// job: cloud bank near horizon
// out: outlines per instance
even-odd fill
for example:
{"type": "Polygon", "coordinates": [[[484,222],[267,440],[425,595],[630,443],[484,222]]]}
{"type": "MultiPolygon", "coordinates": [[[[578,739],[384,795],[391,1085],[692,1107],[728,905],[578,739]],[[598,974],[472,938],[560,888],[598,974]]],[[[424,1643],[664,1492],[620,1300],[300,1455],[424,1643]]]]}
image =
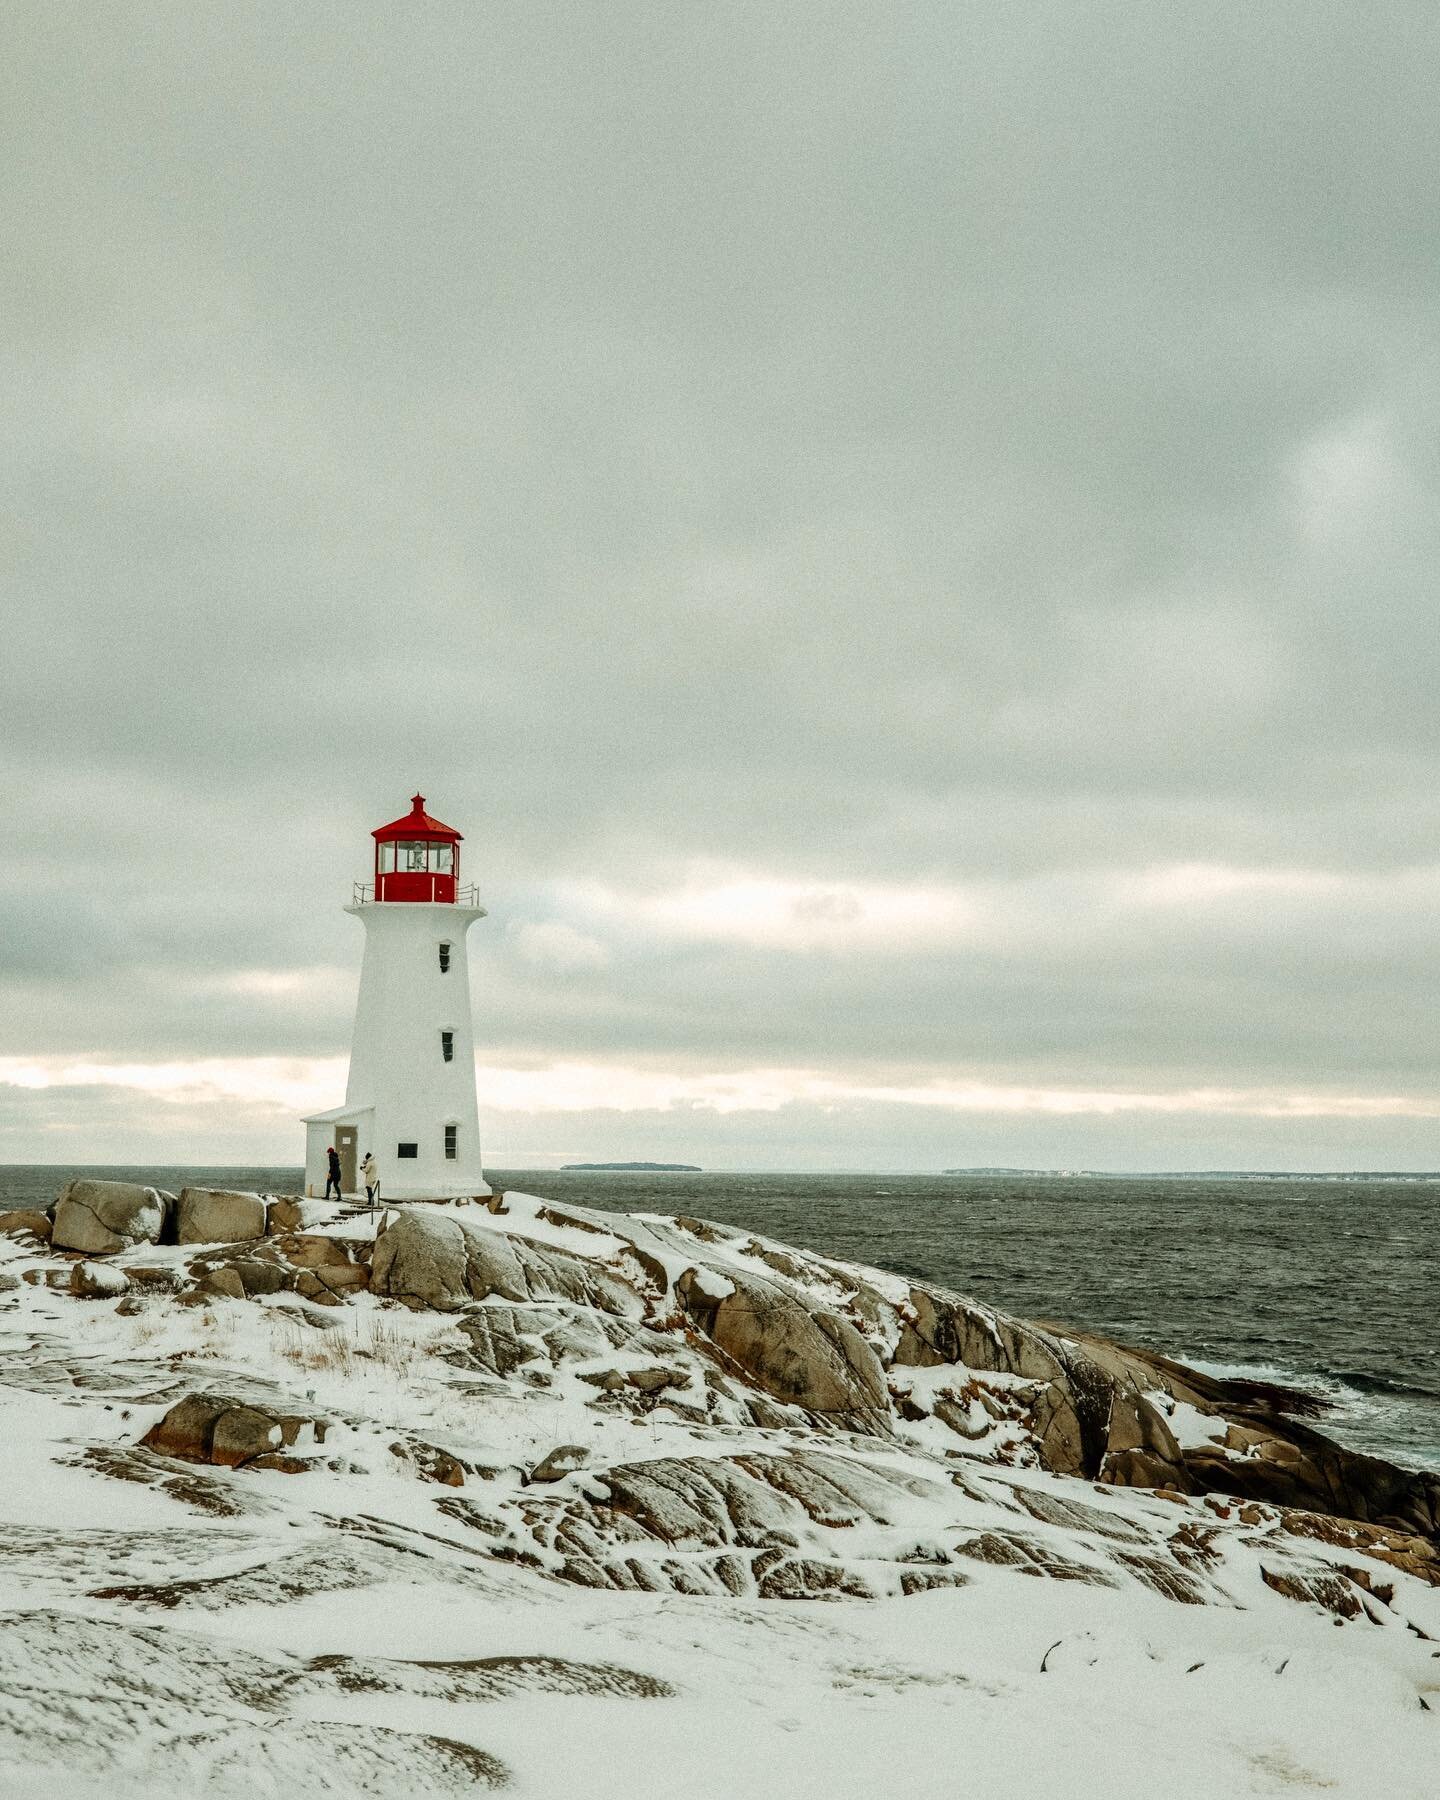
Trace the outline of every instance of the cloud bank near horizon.
{"type": "Polygon", "coordinates": [[[458,828],[492,914],[472,938],[486,1135],[512,1161],[657,1155],[734,1166],[1428,1166],[1440,1094],[1440,1029],[1429,1001],[1440,943],[1437,327],[1433,9],[1219,5],[1194,16],[1055,2],[1012,16],[908,4],[680,13],[667,6],[309,10],[269,5],[203,16],[165,1],[85,12],[22,4],[6,65],[0,215],[13,240],[0,427],[11,469],[0,748],[0,1160],[294,1159],[291,1115],[340,1090],[360,936],[337,912],[377,825],[418,785],[458,828]]]}

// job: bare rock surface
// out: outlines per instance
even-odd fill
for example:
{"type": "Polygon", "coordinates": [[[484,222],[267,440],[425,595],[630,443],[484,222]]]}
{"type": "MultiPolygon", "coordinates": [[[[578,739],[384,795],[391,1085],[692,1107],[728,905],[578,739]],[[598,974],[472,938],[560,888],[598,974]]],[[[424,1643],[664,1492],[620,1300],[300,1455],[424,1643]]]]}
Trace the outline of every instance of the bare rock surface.
{"type": "Polygon", "coordinates": [[[860,1428],[888,1417],[889,1402],[883,1369],[874,1350],[849,1320],[825,1307],[806,1305],[779,1283],[759,1275],[728,1274],[731,1292],[716,1299],[694,1278],[682,1278],[679,1291],[682,1303],[719,1351],[768,1394],[812,1412],[849,1418],[860,1428]]]}
{"type": "Polygon", "coordinates": [[[13,1209],[0,1212],[0,1234],[29,1234],[47,1243],[52,1234],[52,1221],[49,1214],[31,1209],[13,1209]]]}
{"type": "Polygon", "coordinates": [[[183,1244],[243,1242],[265,1236],[267,1223],[266,1201],[258,1194],[238,1191],[188,1187],[181,1190],[177,1206],[178,1241],[183,1244]]]}
{"type": "Polygon", "coordinates": [[[351,1239],[337,1239],[318,1234],[273,1233],[243,1241],[212,1244],[199,1251],[187,1264],[198,1293],[236,1300],[252,1299],[292,1292],[318,1305],[340,1305],[370,1285],[369,1245],[351,1239]]]}
{"type": "Polygon", "coordinates": [[[276,1412],[223,1395],[201,1393],[190,1395],[169,1410],[140,1440],[145,1447],[166,1456],[231,1468],[258,1467],[297,1473],[304,1464],[281,1453],[300,1443],[324,1443],[326,1421],[298,1413],[276,1412]]]}
{"type": "Polygon", "coordinates": [[[377,1292],[410,1304],[444,1311],[455,1310],[493,1294],[512,1300],[527,1300],[530,1290],[517,1253],[503,1234],[477,1225],[462,1213],[407,1211],[396,1216],[376,1238],[371,1277],[377,1292]]]}

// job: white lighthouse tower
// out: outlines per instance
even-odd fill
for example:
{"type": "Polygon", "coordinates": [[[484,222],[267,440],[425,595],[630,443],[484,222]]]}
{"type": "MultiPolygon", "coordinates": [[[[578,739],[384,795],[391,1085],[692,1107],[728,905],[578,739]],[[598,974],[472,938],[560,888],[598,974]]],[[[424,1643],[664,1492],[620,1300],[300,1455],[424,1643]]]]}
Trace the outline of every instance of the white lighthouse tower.
{"type": "Polygon", "coordinates": [[[373,1152],[379,1171],[382,1197],[390,1199],[484,1197],[491,1193],[482,1173],[466,939],[470,924],[484,916],[474,889],[459,886],[459,833],[426,814],[424,796],[416,794],[409,814],[375,831],[374,883],[357,883],[350,911],[367,931],[344,1105],[307,1119],[306,1192],[318,1196],[325,1188],[328,1149],[333,1145],[340,1157],[342,1184],[348,1194],[359,1190],[358,1162],[373,1152]]]}

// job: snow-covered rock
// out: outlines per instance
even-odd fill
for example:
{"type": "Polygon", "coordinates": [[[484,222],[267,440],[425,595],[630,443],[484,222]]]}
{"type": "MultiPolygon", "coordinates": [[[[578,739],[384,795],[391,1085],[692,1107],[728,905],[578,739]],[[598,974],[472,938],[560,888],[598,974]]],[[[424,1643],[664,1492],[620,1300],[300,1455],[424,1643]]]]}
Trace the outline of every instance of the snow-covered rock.
{"type": "Polygon", "coordinates": [[[122,1182],[82,1179],[69,1182],[57,1200],[51,1236],[53,1247],[91,1254],[112,1254],[142,1243],[159,1243],[175,1206],[174,1196],[144,1185],[122,1182]]]}
{"type": "Polygon", "coordinates": [[[1435,1477],[1354,1456],[1293,1415],[1279,1391],[1221,1381],[1088,1335],[1011,1319],[965,1297],[695,1220],[606,1216],[512,1194],[491,1210],[419,1207],[394,1213],[373,1249],[350,1222],[205,1248],[136,1246],[103,1267],[132,1286],[117,1306],[76,1302],[72,1257],[25,1237],[0,1238],[0,1273],[30,1276],[0,1303],[0,1792],[175,1796],[243,1791],[440,1795],[511,1782],[517,1791],[619,1800],[683,1784],[687,1798],[933,1791],[936,1768],[963,1767],[965,1789],[1005,1800],[1129,1800],[1319,1790],[1350,1800],[1432,1800],[1440,1757],[1440,1576],[1435,1477]],[[305,1278],[330,1283],[328,1310],[305,1298],[305,1278]]]}
{"type": "Polygon", "coordinates": [[[103,1264],[90,1261],[80,1261],[71,1269],[70,1290],[78,1297],[90,1299],[118,1299],[129,1292],[130,1282],[124,1270],[111,1264],[103,1264]]]}
{"type": "Polygon", "coordinates": [[[543,1483],[557,1481],[583,1467],[589,1459],[589,1449],[583,1445],[566,1444],[557,1446],[546,1454],[530,1471],[528,1479],[533,1483],[543,1483]]]}
{"type": "Polygon", "coordinates": [[[313,1200],[296,1196],[270,1197],[268,1204],[266,1230],[272,1233],[288,1233],[307,1232],[333,1220],[339,1209],[334,1203],[313,1200]]]}
{"type": "Polygon", "coordinates": [[[269,1234],[265,1238],[208,1247],[192,1258],[187,1266],[201,1293],[240,1300],[293,1292],[324,1305],[340,1304],[369,1285],[370,1273],[364,1258],[369,1246],[355,1240],[308,1234],[269,1234]]]}

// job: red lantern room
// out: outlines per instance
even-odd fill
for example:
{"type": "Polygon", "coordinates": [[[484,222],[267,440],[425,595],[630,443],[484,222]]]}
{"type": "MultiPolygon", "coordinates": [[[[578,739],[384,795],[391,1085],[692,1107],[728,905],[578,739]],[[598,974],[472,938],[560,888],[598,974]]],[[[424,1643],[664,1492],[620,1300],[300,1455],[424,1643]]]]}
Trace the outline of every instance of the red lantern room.
{"type": "Polygon", "coordinates": [[[438,902],[454,904],[457,896],[461,834],[426,814],[423,794],[414,795],[411,813],[372,832],[376,843],[374,895],[377,902],[438,902]]]}

